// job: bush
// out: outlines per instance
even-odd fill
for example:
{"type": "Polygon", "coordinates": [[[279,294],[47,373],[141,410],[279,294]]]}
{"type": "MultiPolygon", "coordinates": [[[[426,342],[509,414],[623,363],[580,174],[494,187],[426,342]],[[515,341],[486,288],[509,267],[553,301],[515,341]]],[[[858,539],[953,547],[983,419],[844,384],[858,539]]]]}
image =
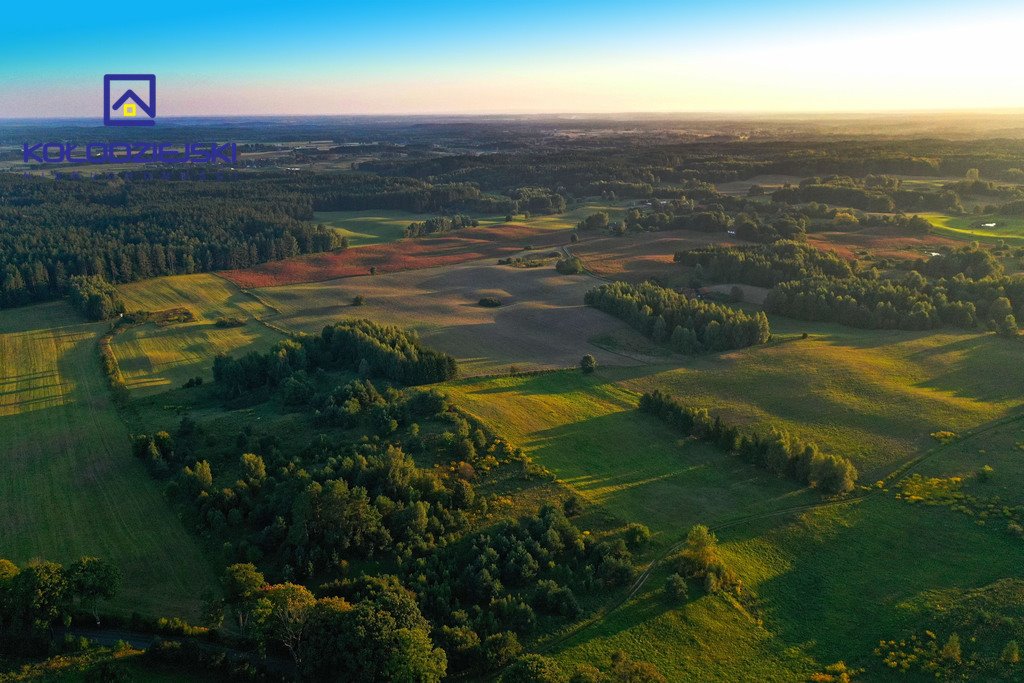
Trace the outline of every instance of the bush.
{"type": "Polygon", "coordinates": [[[365,303],[364,297],[361,295],[357,295],[352,298],[351,305],[354,306],[363,306],[365,303]]]}
{"type": "Polygon", "coordinates": [[[651,537],[651,530],[646,526],[639,523],[631,523],[626,527],[625,534],[625,540],[628,547],[633,550],[641,548],[649,542],[651,537]]]}
{"type": "Polygon", "coordinates": [[[665,586],[665,593],[670,602],[682,604],[688,599],[688,585],[684,577],[677,573],[673,573],[667,578],[665,586]]]}
{"type": "Polygon", "coordinates": [[[491,296],[487,296],[479,299],[479,305],[483,307],[500,307],[502,304],[501,300],[495,297],[491,296]]]}
{"type": "Polygon", "coordinates": [[[569,258],[560,259],[556,262],[555,267],[557,271],[562,274],[579,274],[584,272],[583,262],[577,257],[567,257],[569,258]]]}

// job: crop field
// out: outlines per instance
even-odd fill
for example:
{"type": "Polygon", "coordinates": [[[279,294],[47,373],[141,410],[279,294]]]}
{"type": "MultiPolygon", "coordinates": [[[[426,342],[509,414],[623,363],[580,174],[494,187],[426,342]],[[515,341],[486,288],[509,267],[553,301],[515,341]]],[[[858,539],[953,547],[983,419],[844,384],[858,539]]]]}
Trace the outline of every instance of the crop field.
{"type": "Polygon", "coordinates": [[[194,320],[164,324],[150,322],[129,327],[116,335],[112,346],[123,380],[128,388],[146,393],[179,385],[195,375],[210,379],[213,357],[219,353],[244,353],[250,350],[263,350],[285,336],[257,321],[275,313],[254,295],[242,292],[230,282],[211,274],[196,274],[155,279],[121,287],[128,310],[160,311],[181,308],[190,310],[194,320]]]}
{"type": "Polygon", "coordinates": [[[345,318],[363,317],[417,329],[426,345],[443,350],[459,357],[464,374],[505,371],[512,365],[525,369],[574,366],[584,353],[593,353],[601,363],[633,364],[640,361],[587,343],[590,339],[601,337],[619,340],[624,345],[649,345],[644,338],[616,319],[583,305],[584,293],[600,282],[586,275],[559,275],[551,263],[538,268],[519,268],[498,265],[488,259],[449,267],[350,278],[259,290],[259,296],[281,313],[273,318],[274,323],[292,330],[316,332],[326,324],[345,318]],[[502,306],[494,308],[479,306],[479,300],[487,295],[500,299],[502,306]],[[364,306],[352,306],[354,296],[363,296],[364,306]]]}
{"type": "Polygon", "coordinates": [[[1000,240],[1005,240],[1015,245],[1020,245],[1024,239],[1024,218],[997,216],[980,216],[976,215],[966,216],[953,216],[937,213],[920,214],[931,222],[936,233],[960,240],[974,240],[986,242],[996,242],[1000,240]]]}
{"type": "Polygon", "coordinates": [[[598,276],[635,282],[656,278],[666,286],[686,286],[689,278],[673,260],[675,252],[699,248],[712,244],[740,244],[739,240],[724,238],[719,234],[680,230],[657,233],[632,234],[620,237],[604,237],[590,238],[583,232],[581,241],[571,247],[572,253],[582,259],[587,269],[598,276]]]}
{"type": "Polygon", "coordinates": [[[213,570],[164,500],[160,487],[130,454],[128,430],[115,412],[100,366],[97,341],[106,323],[85,323],[64,303],[53,303],[0,313],[0,461],[5,475],[0,479],[0,555],[21,563],[37,557],[68,562],[86,554],[105,557],[123,570],[123,586],[114,608],[126,613],[135,610],[152,615],[198,616],[202,592],[217,589],[213,570]]]}
{"type": "Polygon", "coordinates": [[[441,236],[409,239],[322,254],[312,254],[282,261],[269,262],[249,269],[226,271],[221,274],[243,288],[266,287],[365,275],[374,267],[379,274],[458,264],[483,258],[497,258],[520,252],[525,246],[548,247],[567,242],[566,236],[554,232],[513,224],[496,227],[464,229],[441,236]]]}
{"type": "Polygon", "coordinates": [[[853,231],[835,231],[811,232],[806,236],[809,244],[825,251],[833,251],[846,258],[871,259],[891,258],[898,259],[912,259],[925,258],[942,248],[954,248],[962,245],[950,237],[936,234],[920,235],[902,235],[890,228],[869,227],[853,231]]]}

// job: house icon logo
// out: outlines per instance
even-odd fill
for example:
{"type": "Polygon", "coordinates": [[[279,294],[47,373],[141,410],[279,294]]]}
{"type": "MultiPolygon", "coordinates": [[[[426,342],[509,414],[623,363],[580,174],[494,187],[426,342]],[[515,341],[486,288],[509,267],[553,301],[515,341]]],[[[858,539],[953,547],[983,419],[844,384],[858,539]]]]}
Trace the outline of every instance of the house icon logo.
{"type": "Polygon", "coordinates": [[[155,126],[156,108],[156,77],[152,74],[105,74],[104,79],[104,126],[155,126]],[[145,97],[139,95],[139,92],[147,93],[145,97]]]}

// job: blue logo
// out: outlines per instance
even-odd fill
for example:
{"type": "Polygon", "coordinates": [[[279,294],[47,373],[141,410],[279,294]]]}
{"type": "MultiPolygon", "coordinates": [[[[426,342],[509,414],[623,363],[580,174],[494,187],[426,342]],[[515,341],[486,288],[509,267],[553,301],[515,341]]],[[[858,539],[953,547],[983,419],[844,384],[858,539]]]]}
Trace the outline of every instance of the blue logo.
{"type": "Polygon", "coordinates": [[[104,79],[104,126],[155,126],[156,108],[156,78],[154,74],[105,74],[104,79]],[[123,84],[130,83],[137,87],[141,84],[148,85],[148,97],[143,98],[132,89],[123,84]]]}

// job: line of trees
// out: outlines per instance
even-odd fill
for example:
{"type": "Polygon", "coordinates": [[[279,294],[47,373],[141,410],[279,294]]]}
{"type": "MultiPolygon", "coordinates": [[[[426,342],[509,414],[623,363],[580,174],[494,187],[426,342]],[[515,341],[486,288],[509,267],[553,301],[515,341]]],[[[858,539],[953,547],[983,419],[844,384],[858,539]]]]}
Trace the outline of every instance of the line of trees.
{"type": "Polygon", "coordinates": [[[638,408],[643,412],[656,416],[685,435],[712,443],[724,451],[734,453],[743,460],[782,478],[787,478],[813,487],[826,494],[847,493],[854,488],[858,475],[857,470],[849,460],[840,456],[821,453],[815,444],[801,441],[783,430],[773,427],[766,435],[755,432],[741,434],[738,428],[723,422],[719,417],[711,418],[707,410],[685,406],[666,393],[657,390],[642,394],[638,408]]]}
{"type": "Polygon", "coordinates": [[[670,345],[672,349],[681,353],[693,354],[741,348],[767,342],[771,335],[768,319],[762,311],[751,316],[743,311],[684,295],[649,282],[638,285],[617,282],[600,286],[587,292],[585,302],[589,305],[621,319],[656,343],[670,345]]]}
{"type": "Polygon", "coordinates": [[[302,335],[282,341],[266,353],[252,352],[238,359],[222,354],[215,357],[213,371],[215,381],[226,396],[235,397],[266,386],[276,386],[299,371],[310,372],[319,368],[326,369],[358,371],[362,376],[378,376],[406,385],[428,384],[452,379],[457,374],[457,362],[450,355],[423,347],[414,332],[407,332],[395,326],[384,325],[361,318],[325,326],[319,335],[302,335]]]}

